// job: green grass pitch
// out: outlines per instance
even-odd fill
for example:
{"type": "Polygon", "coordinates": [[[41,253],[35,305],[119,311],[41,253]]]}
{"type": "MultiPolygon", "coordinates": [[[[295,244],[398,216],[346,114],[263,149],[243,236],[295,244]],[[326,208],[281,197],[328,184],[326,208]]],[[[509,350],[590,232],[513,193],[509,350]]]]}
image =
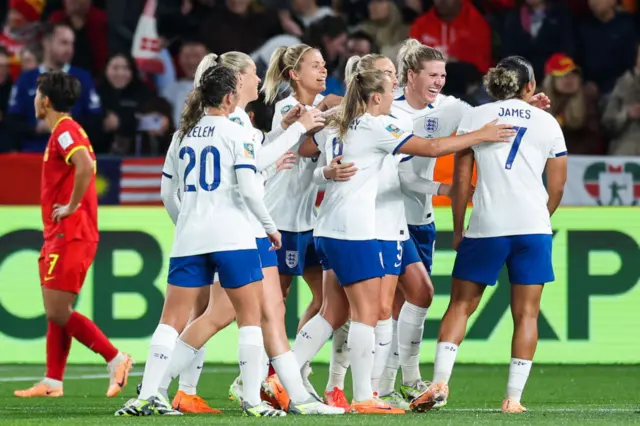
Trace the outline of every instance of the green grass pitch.
{"type": "MultiPolygon", "coordinates": [[[[443,409],[425,414],[409,413],[403,416],[351,415],[323,417],[290,416],[274,419],[243,418],[237,405],[227,400],[228,387],[237,374],[237,367],[228,365],[206,365],[199,386],[199,392],[213,407],[223,409],[222,415],[186,415],[182,417],[115,418],[113,414],[127,399],[135,395],[135,387],[143,370],[143,365],[136,365],[127,387],[121,396],[109,400],[105,396],[108,380],[104,366],[70,366],[66,371],[64,397],[47,399],[20,399],[13,396],[13,390],[26,387],[39,380],[44,371],[44,366],[0,365],[0,425],[51,425],[164,424],[197,425],[225,424],[232,425],[254,423],[261,421],[318,426],[330,425],[349,426],[354,425],[389,426],[414,424],[461,425],[488,425],[511,424],[536,425],[582,425],[586,424],[621,425],[640,423],[640,366],[597,366],[534,365],[522,402],[531,411],[518,415],[507,415],[499,412],[500,404],[505,390],[508,366],[457,365],[452,379],[449,405],[443,409]]],[[[318,390],[323,389],[327,379],[328,369],[326,365],[314,365],[312,381],[318,390]]],[[[424,377],[431,376],[432,365],[422,365],[424,377]]],[[[350,379],[348,375],[346,393],[350,396],[350,379]]]]}

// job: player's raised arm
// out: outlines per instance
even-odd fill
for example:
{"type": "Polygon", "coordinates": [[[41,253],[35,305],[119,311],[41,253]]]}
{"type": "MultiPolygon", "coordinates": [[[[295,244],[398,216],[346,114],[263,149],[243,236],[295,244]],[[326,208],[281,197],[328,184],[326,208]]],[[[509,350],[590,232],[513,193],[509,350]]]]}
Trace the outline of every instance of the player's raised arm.
{"type": "Polygon", "coordinates": [[[395,151],[398,152],[425,157],[439,157],[451,154],[462,150],[483,142],[509,142],[512,137],[516,134],[511,125],[505,124],[497,124],[497,119],[488,123],[478,130],[467,134],[440,138],[427,139],[412,135],[401,144],[395,151]]]}

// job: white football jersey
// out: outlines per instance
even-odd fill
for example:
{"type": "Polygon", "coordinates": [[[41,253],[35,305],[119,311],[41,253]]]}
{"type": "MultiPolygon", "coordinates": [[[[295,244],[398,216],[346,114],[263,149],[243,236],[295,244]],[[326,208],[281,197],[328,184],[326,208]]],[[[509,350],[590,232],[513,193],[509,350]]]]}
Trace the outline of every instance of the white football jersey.
{"type": "MultiPolygon", "coordinates": [[[[410,116],[412,120],[412,130],[415,135],[425,138],[436,138],[450,136],[455,132],[461,119],[465,113],[472,109],[470,105],[453,96],[438,95],[435,102],[420,110],[410,106],[402,94],[394,102],[394,107],[410,116]]],[[[434,214],[431,195],[416,192],[403,188],[405,206],[408,225],[425,225],[434,222],[434,214]]],[[[399,167],[406,171],[410,171],[423,178],[433,180],[436,162],[436,158],[422,157],[415,157],[408,161],[403,161],[399,167]]]]}
{"type": "Polygon", "coordinates": [[[386,157],[390,154],[395,154],[398,148],[413,135],[403,131],[393,124],[396,120],[386,116],[373,117],[369,113],[353,120],[343,142],[333,132],[324,130],[315,138],[329,164],[335,156],[344,155],[343,162],[354,162],[359,170],[350,180],[343,182],[328,181],[325,194],[319,213],[317,224],[314,231],[314,236],[348,240],[369,240],[378,238],[376,226],[376,203],[379,175],[386,157]]]}
{"type": "Polygon", "coordinates": [[[533,234],[552,234],[549,212],[547,208],[548,195],[542,180],[542,176],[548,159],[565,155],[567,151],[562,130],[554,117],[541,109],[536,108],[521,100],[512,99],[488,104],[477,107],[463,117],[458,130],[459,134],[469,133],[480,128],[491,121],[499,117],[499,123],[516,125],[518,132],[511,143],[483,143],[472,147],[476,164],[478,177],[473,200],[473,209],[465,236],[472,238],[533,234]]]}
{"type": "MultiPolygon", "coordinates": [[[[257,157],[265,137],[263,132],[258,129],[254,128],[249,116],[243,108],[236,107],[233,113],[229,115],[229,119],[245,128],[249,133],[253,134],[254,146],[255,150],[253,154],[257,157]]],[[[252,214],[248,208],[245,208],[244,210],[251,225],[254,231],[255,238],[265,238],[267,235],[260,221],[252,214]]],[[[261,174],[256,173],[257,188],[261,196],[264,198],[264,180],[261,174]]],[[[240,196],[241,202],[244,199],[240,196]]]]}
{"type": "MultiPolygon", "coordinates": [[[[268,180],[265,189],[265,203],[279,231],[304,232],[312,230],[316,224],[317,214],[315,204],[319,187],[313,183],[313,174],[317,162],[316,158],[304,158],[298,155],[293,168],[279,172],[268,180]]],[[[276,103],[272,124],[272,128],[280,125],[284,115],[299,103],[292,95],[276,103]]],[[[316,95],[313,106],[317,105],[325,98],[321,95],[316,95]]]]}
{"type": "Polygon", "coordinates": [[[181,200],[171,257],[177,257],[231,250],[256,249],[254,232],[247,218],[244,203],[237,189],[238,183],[235,168],[251,168],[255,170],[255,149],[252,134],[223,116],[204,116],[192,130],[178,143],[172,144],[172,149],[167,154],[163,169],[163,173],[177,180],[180,186],[181,200]]]}

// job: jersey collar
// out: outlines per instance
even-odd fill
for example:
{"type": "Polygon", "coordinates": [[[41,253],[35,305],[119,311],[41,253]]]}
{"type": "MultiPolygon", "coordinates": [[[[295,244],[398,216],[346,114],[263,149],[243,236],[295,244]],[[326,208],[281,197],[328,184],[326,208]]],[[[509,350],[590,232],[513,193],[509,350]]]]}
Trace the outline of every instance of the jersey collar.
{"type": "MultiPolygon", "coordinates": [[[[404,96],[404,92],[403,94],[399,96],[399,97],[394,100],[396,101],[405,101],[406,99],[405,94],[404,96]]],[[[435,108],[433,104],[428,104],[427,107],[431,109],[435,108]]]]}
{"type": "MultiPolygon", "coordinates": [[[[39,70],[40,74],[46,73],[47,72],[51,70],[47,70],[43,64],[42,63],[39,67],[39,70]]],[[[61,71],[65,72],[63,73],[68,73],[70,69],[70,64],[66,64],[62,67],[61,71]]]]}

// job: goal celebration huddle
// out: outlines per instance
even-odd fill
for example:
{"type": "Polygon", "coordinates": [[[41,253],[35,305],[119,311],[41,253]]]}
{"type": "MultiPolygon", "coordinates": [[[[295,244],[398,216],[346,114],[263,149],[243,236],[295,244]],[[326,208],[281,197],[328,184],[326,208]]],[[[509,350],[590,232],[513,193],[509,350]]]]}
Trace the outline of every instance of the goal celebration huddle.
{"type": "MultiPolygon", "coordinates": [[[[185,413],[221,413],[197,394],[206,351],[224,350],[206,342],[235,321],[238,328],[238,377],[230,384],[228,397],[237,402],[245,416],[340,415],[347,413],[391,415],[442,409],[450,398],[465,398],[448,385],[471,316],[477,308],[487,286],[494,286],[505,263],[510,282],[513,335],[505,399],[494,404],[507,414],[527,411],[521,402],[538,340],[537,322],[544,285],[553,281],[551,217],[560,203],[566,178],[567,151],[560,125],[547,111],[549,99],[537,91],[533,69],[526,59],[516,56],[504,58],[484,76],[484,86],[496,101],[474,108],[459,99],[441,94],[446,80],[445,56],[439,51],[408,38],[395,59],[375,54],[350,58],[345,69],[346,95],[324,97],[327,73],[321,52],[302,43],[275,50],[262,82],[252,59],[241,51],[207,55],[199,65],[192,90],[166,156],[161,178],[161,199],[175,227],[163,310],[151,339],[138,394],[114,411],[116,416],[178,415],[185,413]],[[436,240],[436,221],[431,199],[435,194],[451,197],[455,256],[449,305],[441,321],[432,376],[422,377],[419,362],[424,326],[435,291],[430,277],[436,240]],[[291,346],[285,330],[285,301],[295,276],[304,278],[313,298],[301,316],[295,341],[291,346]],[[275,109],[270,133],[254,128],[245,107],[260,96],[275,109]],[[329,379],[324,389],[315,389],[309,380],[315,355],[331,340],[329,379]],[[437,157],[455,154],[452,184],[433,181],[437,157]],[[345,375],[351,369],[353,395],[344,395],[345,375]],[[176,395],[169,395],[168,390],[174,379],[180,383],[176,395]],[[326,192],[318,209],[315,204],[320,187],[326,192]],[[467,206],[472,200],[473,210],[465,224],[467,206]],[[277,101],[284,86],[291,94],[277,101]]],[[[14,392],[17,397],[61,397],[67,356],[74,338],[105,358],[110,376],[107,397],[114,397],[125,389],[132,394],[131,357],[113,346],[95,324],[72,308],[99,245],[94,153],[83,129],[68,115],[80,93],[78,80],[62,72],[49,72],[39,77],[35,113],[53,130],[44,156],[42,203],[45,241],[39,262],[43,297],[48,322],[45,378],[31,388],[14,392]]]]}

